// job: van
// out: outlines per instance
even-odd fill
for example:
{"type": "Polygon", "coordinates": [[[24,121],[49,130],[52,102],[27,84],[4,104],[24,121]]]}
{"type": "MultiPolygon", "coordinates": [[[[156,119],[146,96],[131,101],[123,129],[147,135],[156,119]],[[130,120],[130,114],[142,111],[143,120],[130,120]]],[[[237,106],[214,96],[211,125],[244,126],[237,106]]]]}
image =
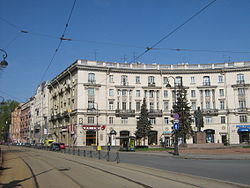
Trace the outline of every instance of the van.
{"type": "Polygon", "coordinates": [[[53,142],[55,142],[55,140],[45,140],[44,143],[45,148],[46,147],[50,147],[53,142]]]}

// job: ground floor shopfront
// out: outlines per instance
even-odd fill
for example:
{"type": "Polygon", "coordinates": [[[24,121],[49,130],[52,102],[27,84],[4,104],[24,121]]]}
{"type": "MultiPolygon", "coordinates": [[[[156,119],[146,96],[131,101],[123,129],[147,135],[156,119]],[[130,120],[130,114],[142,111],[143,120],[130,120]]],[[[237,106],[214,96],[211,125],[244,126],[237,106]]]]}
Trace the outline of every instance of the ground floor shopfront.
{"type": "MultiPolygon", "coordinates": [[[[50,138],[58,142],[62,142],[70,146],[93,146],[97,145],[105,146],[109,145],[114,146],[120,146],[122,147],[128,145],[128,137],[135,137],[136,126],[127,127],[123,126],[118,126],[94,125],[74,125],[62,127],[58,129],[54,129],[51,131],[50,138]]],[[[204,127],[201,131],[205,133],[205,143],[221,143],[225,145],[231,144],[235,144],[248,143],[250,139],[250,125],[232,125],[230,128],[221,130],[216,128],[216,126],[204,127]]],[[[171,128],[166,131],[161,131],[164,130],[161,126],[154,126],[149,135],[146,139],[136,140],[135,144],[140,145],[159,146],[172,147],[174,142],[171,128]]],[[[194,139],[195,138],[191,137],[186,140],[186,144],[191,144],[195,143],[194,139]]],[[[181,144],[184,142],[182,138],[178,138],[178,143],[181,144]]]]}

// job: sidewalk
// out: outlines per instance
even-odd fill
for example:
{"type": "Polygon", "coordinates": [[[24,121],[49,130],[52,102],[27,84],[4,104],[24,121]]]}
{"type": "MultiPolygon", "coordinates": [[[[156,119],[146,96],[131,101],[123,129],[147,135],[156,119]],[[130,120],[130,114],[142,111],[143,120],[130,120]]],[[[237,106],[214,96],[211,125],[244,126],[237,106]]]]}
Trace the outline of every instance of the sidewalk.
{"type": "Polygon", "coordinates": [[[135,153],[146,155],[154,155],[164,157],[182,158],[185,159],[192,159],[211,160],[250,160],[250,148],[224,148],[222,149],[179,149],[179,156],[174,156],[171,152],[165,151],[148,151],[146,152],[138,151],[135,153]]]}
{"type": "Polygon", "coordinates": [[[31,172],[28,167],[21,158],[18,157],[16,152],[4,152],[3,161],[4,161],[0,171],[0,186],[1,188],[5,188],[22,187],[33,188],[34,186],[33,178],[31,172]]]}

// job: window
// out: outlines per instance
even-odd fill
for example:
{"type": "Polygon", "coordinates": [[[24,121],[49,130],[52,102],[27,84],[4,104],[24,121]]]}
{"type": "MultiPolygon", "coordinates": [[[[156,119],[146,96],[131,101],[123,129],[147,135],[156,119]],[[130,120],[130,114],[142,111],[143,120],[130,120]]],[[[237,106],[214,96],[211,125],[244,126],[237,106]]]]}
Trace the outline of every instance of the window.
{"type": "Polygon", "coordinates": [[[127,92],[127,90],[122,90],[122,96],[126,96],[127,92]]]}
{"type": "Polygon", "coordinates": [[[136,111],[140,111],[140,102],[136,102],[136,111]]]}
{"type": "Polygon", "coordinates": [[[127,75],[122,75],[121,78],[121,85],[126,86],[128,85],[128,79],[127,75]]]}
{"type": "Polygon", "coordinates": [[[212,122],[212,117],[205,117],[205,123],[207,124],[211,124],[212,122]]]}
{"type": "Polygon", "coordinates": [[[148,84],[155,84],[155,80],[154,76],[149,76],[148,79],[148,84]]]}
{"type": "Polygon", "coordinates": [[[121,123],[124,124],[128,124],[128,118],[124,117],[121,118],[121,123]]]}
{"type": "Polygon", "coordinates": [[[156,124],[156,119],[154,118],[149,118],[149,120],[151,124],[152,125],[156,124]]]}
{"type": "Polygon", "coordinates": [[[109,75],[109,83],[113,83],[113,75],[109,75]]]}
{"type": "Polygon", "coordinates": [[[245,108],[246,108],[246,103],[245,99],[240,99],[239,102],[239,108],[242,108],[240,109],[245,108]]]}
{"type": "Polygon", "coordinates": [[[165,125],[169,124],[169,118],[168,117],[164,117],[164,123],[165,125]]]}
{"type": "Polygon", "coordinates": [[[225,124],[226,123],[225,120],[225,116],[221,116],[221,124],[225,124]]]}
{"type": "Polygon", "coordinates": [[[193,76],[189,78],[191,79],[190,80],[191,84],[195,84],[195,77],[193,76]]]}
{"type": "Polygon", "coordinates": [[[206,86],[210,86],[210,77],[208,76],[204,76],[203,79],[203,85],[206,86]]]}
{"type": "Polygon", "coordinates": [[[88,124],[94,124],[94,117],[88,117],[88,124]]]}
{"type": "Polygon", "coordinates": [[[237,84],[244,84],[245,83],[244,78],[244,74],[237,74],[237,84]]]}
{"type": "Polygon", "coordinates": [[[154,109],[154,102],[151,102],[149,103],[150,107],[150,111],[153,111],[154,109]]]}
{"type": "Polygon", "coordinates": [[[109,96],[114,96],[114,89],[109,89],[109,96]]]}
{"type": "Polygon", "coordinates": [[[113,110],[114,109],[114,105],[113,101],[109,101],[109,110],[113,110]]]}
{"type": "Polygon", "coordinates": [[[164,96],[165,98],[168,97],[168,91],[166,90],[164,90],[164,96]]]}
{"type": "Polygon", "coordinates": [[[192,101],[191,105],[191,109],[194,110],[196,110],[196,102],[192,101]]]}
{"type": "Polygon", "coordinates": [[[210,95],[210,90],[205,90],[205,97],[209,97],[210,95]]]}
{"type": "Polygon", "coordinates": [[[206,104],[206,109],[210,109],[211,105],[210,107],[210,102],[208,101],[206,101],[205,106],[206,104]]]}
{"type": "Polygon", "coordinates": [[[127,106],[127,102],[122,102],[122,110],[126,110],[127,109],[126,106],[127,106]]]}
{"type": "Polygon", "coordinates": [[[95,79],[95,74],[93,73],[89,73],[88,76],[88,82],[91,83],[95,83],[96,82],[95,79]]]}
{"type": "Polygon", "coordinates": [[[140,97],[140,90],[136,90],[136,97],[140,97]]]}
{"type": "Polygon", "coordinates": [[[140,76],[136,76],[136,84],[140,84],[140,76]]]}
{"type": "Polygon", "coordinates": [[[149,92],[149,98],[153,98],[154,96],[154,92],[155,91],[151,90],[149,92]]]}
{"type": "Polygon", "coordinates": [[[163,77],[163,84],[168,84],[169,83],[168,78],[169,77],[163,77]]]}
{"type": "Polygon", "coordinates": [[[238,88],[238,95],[244,96],[245,94],[245,88],[238,88]]]}
{"type": "Polygon", "coordinates": [[[169,104],[166,100],[163,105],[164,105],[164,108],[163,109],[165,112],[168,111],[169,105],[167,104],[169,104]]]}
{"type": "Polygon", "coordinates": [[[88,101],[88,110],[93,110],[94,108],[94,102],[92,101],[88,101]]]}
{"type": "Polygon", "coordinates": [[[218,78],[218,83],[223,83],[224,81],[224,76],[223,75],[219,75],[218,78]]]}
{"type": "Polygon", "coordinates": [[[220,101],[220,109],[223,110],[225,109],[225,102],[224,101],[220,101]]]}
{"type": "Polygon", "coordinates": [[[182,77],[177,77],[175,78],[176,86],[182,86],[182,77]]]}
{"type": "Polygon", "coordinates": [[[219,96],[222,97],[224,96],[224,89],[219,89],[219,96]]]}
{"type": "Polygon", "coordinates": [[[245,115],[241,115],[239,116],[240,120],[240,123],[246,123],[247,121],[247,116],[245,115]]]}
{"type": "Polygon", "coordinates": [[[191,97],[196,97],[196,91],[195,90],[191,90],[191,97]]]}
{"type": "Polygon", "coordinates": [[[114,118],[113,117],[109,117],[109,124],[113,124],[114,122],[114,118]]]}

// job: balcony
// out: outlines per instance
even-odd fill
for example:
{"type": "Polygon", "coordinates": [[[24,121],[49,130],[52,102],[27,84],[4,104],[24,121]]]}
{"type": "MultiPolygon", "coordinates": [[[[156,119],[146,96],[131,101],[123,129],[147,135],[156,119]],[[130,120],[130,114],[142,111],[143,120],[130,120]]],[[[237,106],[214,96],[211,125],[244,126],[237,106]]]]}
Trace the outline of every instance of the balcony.
{"type": "Polygon", "coordinates": [[[148,87],[155,87],[156,85],[153,81],[152,83],[148,83],[148,87]]]}
{"type": "Polygon", "coordinates": [[[202,109],[202,114],[204,115],[217,116],[218,114],[218,109],[202,109]]]}
{"type": "Polygon", "coordinates": [[[162,110],[156,109],[151,109],[147,112],[149,112],[149,116],[152,117],[162,117],[162,110]]]}
{"type": "Polygon", "coordinates": [[[242,112],[248,112],[248,108],[244,107],[244,109],[242,106],[241,108],[237,108],[236,111],[240,113],[240,112],[244,113],[242,112]]]}
{"type": "Polygon", "coordinates": [[[117,117],[135,117],[135,110],[119,110],[119,109],[115,111],[116,118],[117,117]]]}

